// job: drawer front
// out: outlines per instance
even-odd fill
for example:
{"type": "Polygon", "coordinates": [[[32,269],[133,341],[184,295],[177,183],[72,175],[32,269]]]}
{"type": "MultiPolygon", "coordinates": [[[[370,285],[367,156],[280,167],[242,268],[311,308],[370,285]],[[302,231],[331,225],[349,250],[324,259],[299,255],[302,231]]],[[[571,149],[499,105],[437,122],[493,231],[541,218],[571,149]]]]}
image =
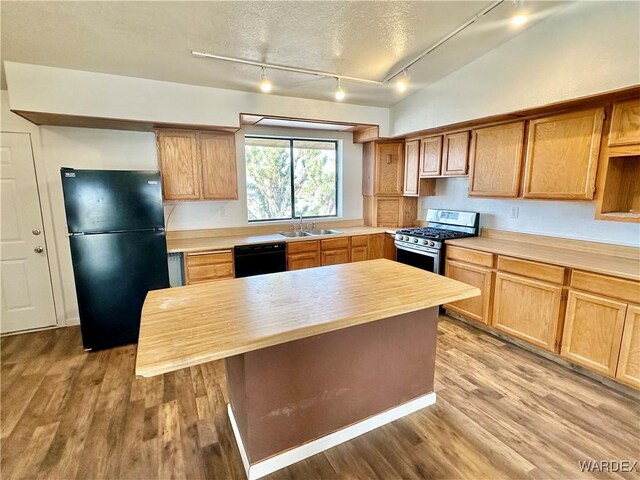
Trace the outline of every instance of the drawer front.
{"type": "Polygon", "coordinates": [[[233,263],[233,254],[231,250],[217,250],[219,251],[196,252],[186,254],[186,262],[188,267],[197,266],[213,265],[227,263],[233,263]]]}
{"type": "Polygon", "coordinates": [[[445,250],[446,252],[446,258],[483,266],[490,268],[493,267],[493,254],[470,249],[447,245],[445,250]]]}
{"type": "Polygon", "coordinates": [[[354,247],[366,247],[368,244],[368,236],[366,235],[358,235],[356,236],[352,236],[351,239],[351,246],[354,247]]]}
{"type": "Polygon", "coordinates": [[[320,261],[319,254],[316,252],[307,253],[303,253],[288,255],[287,260],[287,270],[296,270],[316,267],[320,266],[320,261]]]}
{"type": "Polygon", "coordinates": [[[340,237],[342,238],[337,238],[321,240],[321,246],[322,250],[332,250],[336,249],[349,248],[349,237],[340,237]]]}
{"type": "Polygon", "coordinates": [[[565,269],[562,267],[530,261],[504,256],[499,256],[497,266],[498,270],[503,271],[557,284],[562,285],[564,282],[565,269]]]}
{"type": "Polygon", "coordinates": [[[223,263],[221,264],[194,266],[189,266],[187,272],[187,283],[190,284],[206,281],[230,278],[234,277],[233,263],[223,263]]]}
{"type": "Polygon", "coordinates": [[[571,287],[577,289],[623,300],[633,303],[638,303],[640,300],[640,282],[629,280],[576,270],[573,270],[571,278],[571,287]]]}
{"type": "Polygon", "coordinates": [[[338,250],[328,250],[322,251],[321,258],[321,266],[349,263],[349,249],[340,249],[338,250]]]}
{"type": "Polygon", "coordinates": [[[307,241],[291,242],[287,243],[287,253],[292,254],[308,252],[316,252],[319,247],[319,243],[317,239],[313,241],[307,241]]]}
{"type": "Polygon", "coordinates": [[[351,262],[366,261],[368,258],[368,247],[366,246],[360,246],[356,247],[352,247],[351,250],[351,262]]]}

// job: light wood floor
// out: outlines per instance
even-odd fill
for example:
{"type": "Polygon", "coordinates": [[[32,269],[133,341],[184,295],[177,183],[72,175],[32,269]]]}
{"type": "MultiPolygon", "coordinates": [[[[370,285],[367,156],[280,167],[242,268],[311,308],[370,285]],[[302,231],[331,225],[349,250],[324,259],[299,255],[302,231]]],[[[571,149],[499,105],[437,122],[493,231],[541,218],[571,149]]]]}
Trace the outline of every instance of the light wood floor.
{"type": "MultiPolygon", "coordinates": [[[[640,460],[640,400],[627,397],[567,369],[462,324],[444,319],[440,322],[436,376],[437,404],[272,475],[272,479],[340,478],[345,479],[447,478],[492,479],[638,478],[638,474],[581,474],[578,460],[640,460]]],[[[245,479],[226,413],[223,363],[215,362],[149,379],[134,379],[135,346],[88,354],[82,351],[78,327],[5,337],[1,342],[2,478],[101,479],[245,479]]]]}

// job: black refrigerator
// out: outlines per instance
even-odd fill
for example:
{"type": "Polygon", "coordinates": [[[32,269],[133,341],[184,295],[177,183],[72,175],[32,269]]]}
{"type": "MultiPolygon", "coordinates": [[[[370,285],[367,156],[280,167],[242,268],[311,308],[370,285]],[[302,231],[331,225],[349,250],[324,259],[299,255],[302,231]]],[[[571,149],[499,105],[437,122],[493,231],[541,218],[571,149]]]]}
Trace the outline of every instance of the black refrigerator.
{"type": "Polygon", "coordinates": [[[141,310],[146,294],[151,290],[169,287],[168,269],[160,173],[156,171],[129,171],[85,170],[61,168],[61,176],[83,343],[86,350],[98,350],[138,342],[141,310]]]}

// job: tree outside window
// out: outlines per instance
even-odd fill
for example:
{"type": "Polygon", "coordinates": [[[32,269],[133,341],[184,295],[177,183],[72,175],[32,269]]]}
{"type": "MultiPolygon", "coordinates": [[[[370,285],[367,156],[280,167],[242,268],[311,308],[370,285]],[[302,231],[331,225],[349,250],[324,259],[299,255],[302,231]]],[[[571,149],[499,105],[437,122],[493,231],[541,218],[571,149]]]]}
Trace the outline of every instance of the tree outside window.
{"type": "Polygon", "coordinates": [[[246,161],[248,221],[281,220],[303,217],[325,217],[337,215],[337,141],[271,138],[248,136],[245,140],[245,157],[246,161]]]}

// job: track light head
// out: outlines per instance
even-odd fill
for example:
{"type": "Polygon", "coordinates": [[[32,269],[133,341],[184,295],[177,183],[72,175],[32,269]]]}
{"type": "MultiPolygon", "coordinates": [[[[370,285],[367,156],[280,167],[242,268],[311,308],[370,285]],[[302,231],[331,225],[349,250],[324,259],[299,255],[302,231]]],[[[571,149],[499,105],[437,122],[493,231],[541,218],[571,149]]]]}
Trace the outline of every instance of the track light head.
{"type": "Polygon", "coordinates": [[[340,101],[344,100],[345,96],[346,96],[345,92],[341,87],[341,85],[340,78],[336,78],[337,82],[337,87],[335,91],[335,100],[340,101]]]}
{"type": "Polygon", "coordinates": [[[408,77],[407,70],[403,70],[401,74],[396,77],[395,86],[396,90],[400,93],[404,93],[408,88],[409,81],[408,77]]]}
{"type": "Polygon", "coordinates": [[[272,85],[270,81],[267,76],[266,69],[265,67],[262,67],[262,72],[261,79],[259,84],[260,90],[264,93],[269,93],[272,89],[272,85]]]}

